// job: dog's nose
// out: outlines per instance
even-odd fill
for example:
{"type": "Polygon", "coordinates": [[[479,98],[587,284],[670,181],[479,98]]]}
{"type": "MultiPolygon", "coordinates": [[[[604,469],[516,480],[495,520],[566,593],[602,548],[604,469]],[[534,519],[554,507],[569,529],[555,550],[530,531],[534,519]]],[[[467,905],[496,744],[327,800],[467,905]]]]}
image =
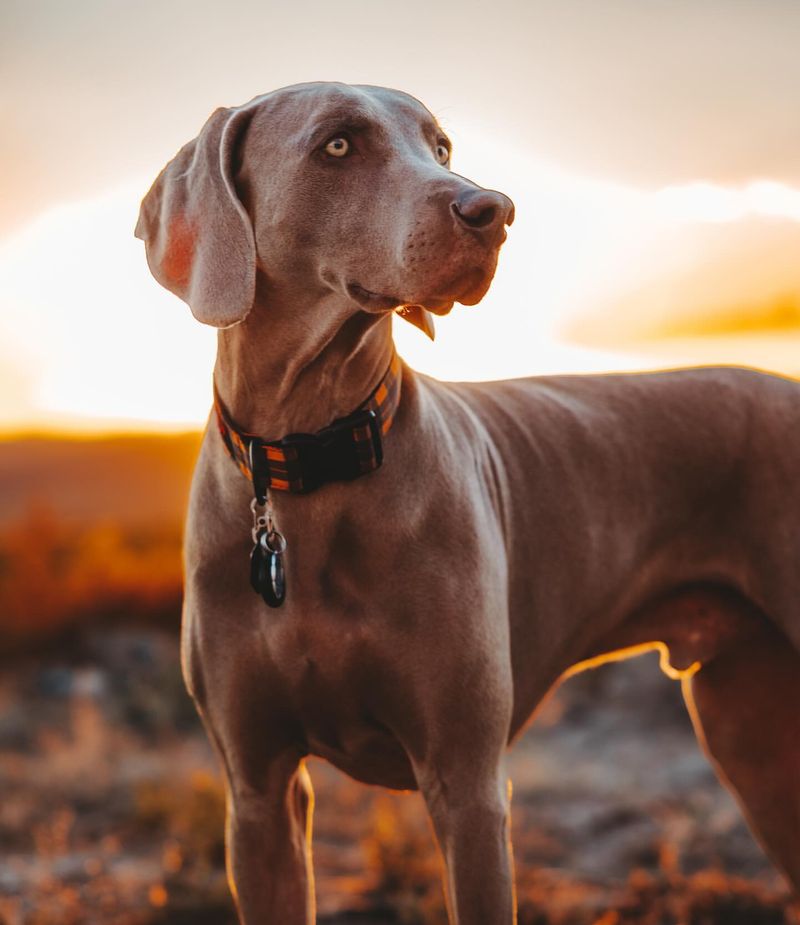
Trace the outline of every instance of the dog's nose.
{"type": "Polygon", "coordinates": [[[451,204],[452,211],[459,223],[468,228],[476,230],[484,234],[500,229],[507,225],[511,225],[514,219],[514,206],[511,200],[503,194],[495,191],[485,190],[469,190],[451,204]]]}

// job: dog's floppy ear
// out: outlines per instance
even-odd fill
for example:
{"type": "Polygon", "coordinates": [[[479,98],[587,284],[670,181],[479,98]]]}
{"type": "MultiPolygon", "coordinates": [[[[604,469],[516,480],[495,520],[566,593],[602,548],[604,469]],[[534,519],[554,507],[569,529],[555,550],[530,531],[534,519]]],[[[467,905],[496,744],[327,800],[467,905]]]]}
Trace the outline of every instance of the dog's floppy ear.
{"type": "Polygon", "coordinates": [[[242,321],[251,309],[255,293],[256,259],[254,236],[250,219],[237,194],[233,180],[237,146],[252,114],[252,108],[230,109],[219,108],[212,114],[195,140],[184,146],[162,171],[142,202],[135,234],[145,242],[148,266],[159,283],[188,303],[195,317],[202,322],[219,327],[227,327],[242,321]]]}

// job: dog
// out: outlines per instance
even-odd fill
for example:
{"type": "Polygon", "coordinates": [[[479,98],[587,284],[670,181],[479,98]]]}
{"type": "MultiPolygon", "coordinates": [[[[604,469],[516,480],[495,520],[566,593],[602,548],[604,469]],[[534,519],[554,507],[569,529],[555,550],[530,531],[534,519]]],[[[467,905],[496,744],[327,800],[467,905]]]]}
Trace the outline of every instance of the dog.
{"type": "Polygon", "coordinates": [[[318,755],[361,782],[422,792],[443,857],[448,911],[452,925],[510,925],[515,919],[505,750],[558,679],[604,659],[660,648],[664,670],[680,679],[699,739],[773,861],[800,888],[800,392],[794,381],[747,369],[713,368],[654,373],[540,377],[499,382],[443,383],[410,370],[394,353],[391,321],[397,312],[426,332],[457,303],[476,304],[488,289],[515,207],[504,194],[479,187],[450,170],[450,141],[429,110],[406,93],[377,87],[310,82],[215,111],[198,135],[163,170],[143,200],[137,230],[156,280],[188,303],[197,320],[218,327],[214,406],[194,474],[186,527],[182,659],[185,681],[226,770],[228,873],[242,925],[305,925],[315,920],[310,838],[313,797],[304,757],[318,755]]]}

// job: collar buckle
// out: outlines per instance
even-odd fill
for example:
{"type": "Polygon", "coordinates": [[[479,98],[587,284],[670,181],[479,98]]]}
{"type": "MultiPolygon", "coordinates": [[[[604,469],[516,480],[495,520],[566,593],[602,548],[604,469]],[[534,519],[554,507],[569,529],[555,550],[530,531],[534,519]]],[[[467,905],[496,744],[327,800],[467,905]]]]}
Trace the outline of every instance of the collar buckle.
{"type": "Polygon", "coordinates": [[[292,433],[276,442],[265,443],[255,438],[249,443],[249,461],[255,496],[262,505],[270,488],[288,489],[298,493],[308,493],[331,481],[350,481],[381,466],[383,459],[383,451],[380,424],[375,410],[365,408],[339,419],[316,433],[292,433]],[[287,467],[291,467],[293,478],[286,485],[287,467]]]}

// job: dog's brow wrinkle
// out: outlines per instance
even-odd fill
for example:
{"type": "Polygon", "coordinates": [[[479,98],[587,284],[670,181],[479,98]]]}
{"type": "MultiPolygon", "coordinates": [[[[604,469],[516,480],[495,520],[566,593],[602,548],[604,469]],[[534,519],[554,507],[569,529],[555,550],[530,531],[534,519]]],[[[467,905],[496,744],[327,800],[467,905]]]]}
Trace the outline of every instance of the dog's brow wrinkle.
{"type": "Polygon", "coordinates": [[[375,121],[365,116],[346,112],[333,116],[329,116],[318,122],[307,133],[305,140],[310,143],[319,143],[337,132],[348,132],[354,134],[363,134],[370,131],[380,134],[382,131],[375,121]]]}
{"type": "Polygon", "coordinates": [[[426,119],[422,119],[420,123],[421,132],[425,140],[433,146],[438,144],[443,141],[449,148],[452,148],[452,142],[447,134],[437,122],[426,119]]]}

